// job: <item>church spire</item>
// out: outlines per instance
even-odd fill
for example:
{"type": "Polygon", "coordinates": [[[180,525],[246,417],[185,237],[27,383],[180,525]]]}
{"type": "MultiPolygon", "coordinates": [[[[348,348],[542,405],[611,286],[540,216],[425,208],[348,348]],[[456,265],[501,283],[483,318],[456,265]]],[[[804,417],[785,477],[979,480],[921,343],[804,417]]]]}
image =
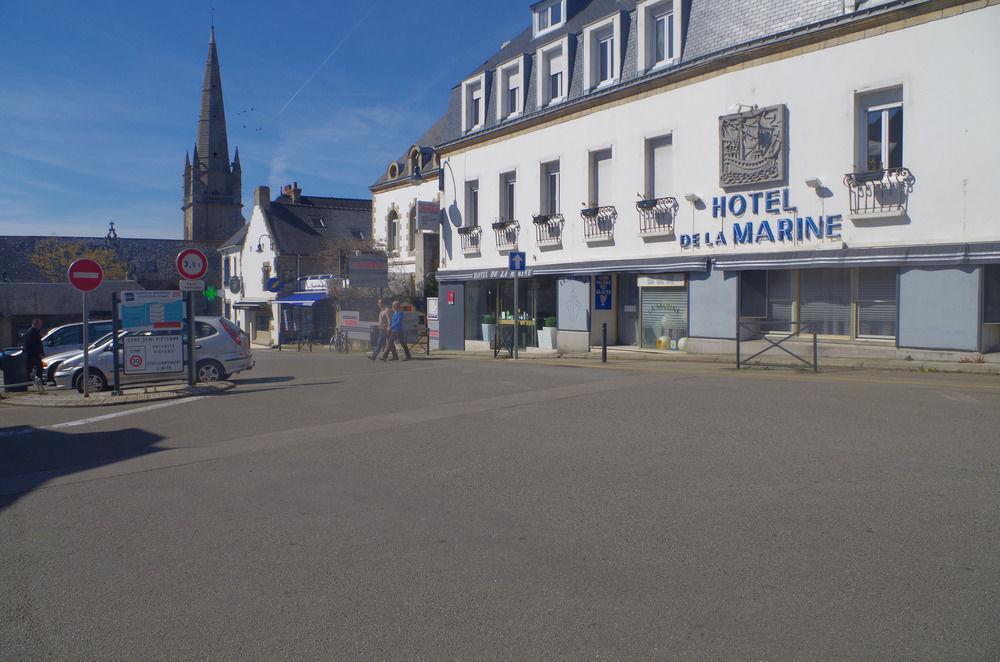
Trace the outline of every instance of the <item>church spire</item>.
{"type": "Polygon", "coordinates": [[[210,172],[229,171],[229,156],[220,67],[213,25],[210,31],[210,38],[203,83],[198,138],[198,151],[202,166],[210,172]]]}
{"type": "Polygon", "coordinates": [[[232,172],[241,172],[241,166],[238,147],[236,147],[235,150],[234,160],[232,166],[232,172]]]}

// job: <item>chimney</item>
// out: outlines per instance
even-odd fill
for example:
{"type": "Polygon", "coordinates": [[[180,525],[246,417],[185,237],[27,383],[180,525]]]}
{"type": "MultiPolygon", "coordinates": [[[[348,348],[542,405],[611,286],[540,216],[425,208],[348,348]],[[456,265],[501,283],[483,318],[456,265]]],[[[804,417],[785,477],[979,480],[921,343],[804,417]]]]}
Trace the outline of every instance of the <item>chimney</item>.
{"type": "Polygon", "coordinates": [[[293,184],[285,185],[282,190],[282,194],[290,199],[292,204],[299,204],[302,190],[299,187],[297,182],[291,183],[293,184]]]}
{"type": "Polygon", "coordinates": [[[259,207],[265,212],[269,210],[270,202],[270,190],[268,186],[259,186],[254,188],[254,195],[253,199],[254,207],[259,207]]]}

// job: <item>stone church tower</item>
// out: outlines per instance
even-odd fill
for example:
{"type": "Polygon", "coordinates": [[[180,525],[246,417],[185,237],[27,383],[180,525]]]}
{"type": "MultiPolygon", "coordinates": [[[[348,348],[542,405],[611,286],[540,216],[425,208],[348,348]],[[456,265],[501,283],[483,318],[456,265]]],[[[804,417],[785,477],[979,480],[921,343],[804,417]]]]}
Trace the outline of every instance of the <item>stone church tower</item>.
{"type": "Polygon", "coordinates": [[[211,32],[203,85],[197,141],[195,145],[193,159],[186,155],[183,178],[184,182],[184,239],[194,241],[223,241],[236,232],[244,223],[241,213],[242,205],[241,181],[242,175],[238,147],[230,164],[220,68],[213,25],[211,32]]]}

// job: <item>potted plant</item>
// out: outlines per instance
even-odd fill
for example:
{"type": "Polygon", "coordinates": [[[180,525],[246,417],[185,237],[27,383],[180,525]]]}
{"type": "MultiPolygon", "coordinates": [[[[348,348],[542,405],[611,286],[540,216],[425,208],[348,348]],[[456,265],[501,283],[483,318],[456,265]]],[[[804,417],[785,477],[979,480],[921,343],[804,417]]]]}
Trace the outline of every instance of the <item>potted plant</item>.
{"type": "Polygon", "coordinates": [[[543,327],[538,330],[538,345],[539,349],[553,350],[557,349],[557,318],[553,316],[544,317],[543,327]]]}
{"type": "Polygon", "coordinates": [[[483,341],[492,342],[496,326],[496,316],[491,314],[487,314],[482,317],[482,327],[483,341]]]}

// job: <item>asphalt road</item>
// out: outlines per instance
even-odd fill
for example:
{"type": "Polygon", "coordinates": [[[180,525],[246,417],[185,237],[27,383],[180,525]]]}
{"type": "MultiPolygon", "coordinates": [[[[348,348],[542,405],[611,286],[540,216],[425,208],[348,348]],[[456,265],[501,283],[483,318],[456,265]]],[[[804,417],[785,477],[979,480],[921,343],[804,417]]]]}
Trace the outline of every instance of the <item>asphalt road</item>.
{"type": "Polygon", "coordinates": [[[996,660],[1000,653],[1000,379],[987,377],[860,372],[731,371],[728,367],[646,363],[605,366],[582,362],[427,359],[375,365],[358,355],[258,352],[258,367],[227,394],[151,406],[70,410],[0,407],[0,659],[55,659],[732,659],[736,660],[843,659],[996,660]]]}

